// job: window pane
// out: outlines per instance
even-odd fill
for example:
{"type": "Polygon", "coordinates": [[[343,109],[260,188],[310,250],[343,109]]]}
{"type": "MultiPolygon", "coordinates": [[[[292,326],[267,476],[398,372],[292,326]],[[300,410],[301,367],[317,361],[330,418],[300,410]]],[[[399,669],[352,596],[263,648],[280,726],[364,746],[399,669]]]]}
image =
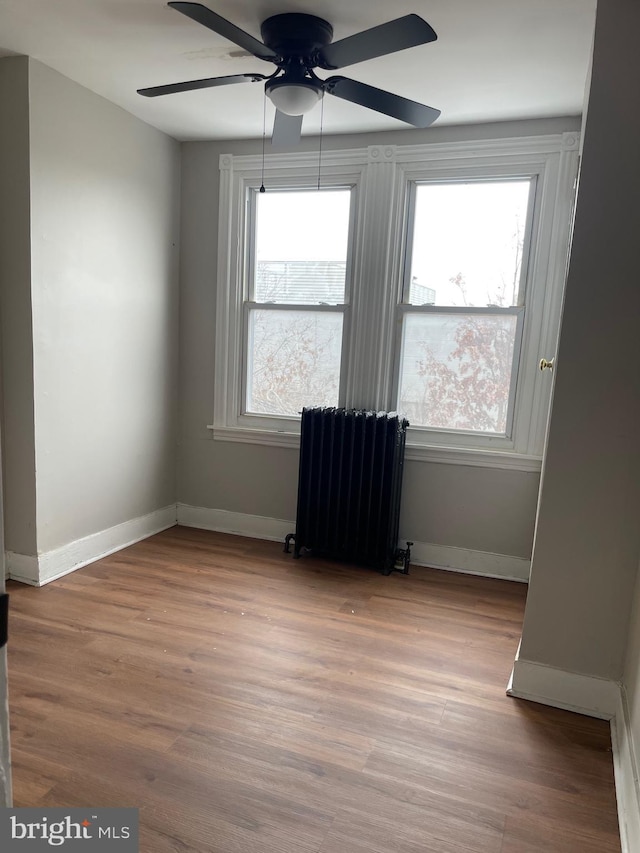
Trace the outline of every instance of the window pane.
{"type": "Polygon", "coordinates": [[[283,415],[298,415],[303,406],[337,406],[339,398],[340,367],[343,315],[336,312],[253,309],[250,314],[247,386],[247,412],[283,415]]]}
{"type": "Polygon", "coordinates": [[[419,184],[416,188],[414,231],[409,284],[405,289],[405,301],[415,305],[464,306],[484,307],[491,306],[509,307],[522,304],[520,277],[531,180],[523,180],[440,183],[419,184]]]}
{"type": "Polygon", "coordinates": [[[474,315],[426,313],[405,316],[398,407],[414,426],[506,434],[509,399],[517,321],[514,315],[474,315]]]}
{"type": "Polygon", "coordinates": [[[296,304],[339,304],[345,301],[345,290],[351,194],[349,189],[340,190],[270,191],[256,195],[256,256],[253,300],[257,302],[270,302],[296,304]]]}

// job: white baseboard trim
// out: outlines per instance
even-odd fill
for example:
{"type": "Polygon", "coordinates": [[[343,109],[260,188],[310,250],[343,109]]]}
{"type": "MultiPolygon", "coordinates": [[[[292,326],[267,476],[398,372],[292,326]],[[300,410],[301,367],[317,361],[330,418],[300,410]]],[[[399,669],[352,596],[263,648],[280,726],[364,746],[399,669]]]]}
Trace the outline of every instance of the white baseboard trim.
{"type": "Polygon", "coordinates": [[[285,536],[295,531],[295,521],[290,521],[223,510],[192,506],[178,502],[177,509],[177,520],[179,525],[273,541],[284,541],[285,536]]]}
{"type": "Polygon", "coordinates": [[[508,695],[610,721],[617,714],[620,685],[615,681],[562,670],[539,663],[521,659],[518,655],[516,658],[507,690],[508,695]]]}
{"type": "Polygon", "coordinates": [[[417,565],[493,578],[505,579],[522,582],[528,582],[530,570],[530,560],[518,557],[474,550],[451,546],[446,546],[420,542],[414,542],[411,551],[412,557],[411,562],[417,565]]]}
{"type": "MultiPolygon", "coordinates": [[[[419,542],[414,542],[412,549],[412,564],[489,577],[528,582],[530,561],[516,557],[419,542]]],[[[179,503],[177,512],[178,524],[186,526],[274,541],[283,541],[286,535],[295,531],[295,521],[291,521],[195,506],[179,503]]]]}
{"type": "Polygon", "coordinates": [[[561,670],[538,663],[522,660],[517,656],[507,690],[508,695],[610,721],[615,785],[622,853],[637,853],[640,849],[640,788],[635,746],[624,685],[614,681],[561,670]]]}
{"type": "Polygon", "coordinates": [[[39,574],[38,557],[7,551],[5,555],[6,579],[10,579],[31,585],[37,586],[39,574]]]}
{"type": "Polygon", "coordinates": [[[615,785],[622,853],[637,853],[640,849],[640,788],[637,756],[624,685],[614,681],[561,670],[538,663],[522,660],[517,656],[507,690],[508,695],[610,721],[615,785]]]}
{"type": "Polygon", "coordinates": [[[176,505],[172,505],[71,542],[59,548],[42,553],[35,557],[7,552],[7,565],[11,579],[33,585],[41,586],[159,532],[175,525],[177,520],[176,505]]]}
{"type": "Polygon", "coordinates": [[[624,684],[619,691],[616,715],[611,721],[612,746],[617,805],[621,840],[622,853],[634,853],[640,849],[640,788],[638,777],[637,753],[634,742],[626,693],[624,684]]]}

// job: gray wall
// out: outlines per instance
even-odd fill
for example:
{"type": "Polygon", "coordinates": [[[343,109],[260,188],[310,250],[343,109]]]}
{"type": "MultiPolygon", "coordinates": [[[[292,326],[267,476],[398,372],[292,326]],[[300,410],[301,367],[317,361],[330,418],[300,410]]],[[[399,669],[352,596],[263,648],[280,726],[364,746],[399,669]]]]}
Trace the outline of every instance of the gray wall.
{"type": "Polygon", "coordinates": [[[8,142],[14,146],[1,158],[13,172],[19,204],[11,205],[0,232],[3,240],[12,245],[3,309],[5,345],[13,347],[4,363],[6,445],[20,449],[20,471],[29,487],[28,503],[14,487],[16,460],[7,453],[6,527],[8,549],[24,554],[40,554],[175,503],[178,336],[179,144],[100,97],[37,62],[19,58],[21,88],[14,89],[14,109],[21,123],[8,142]],[[11,431],[15,421],[22,445],[11,431]],[[21,191],[30,182],[30,197],[21,191]]]}
{"type": "Polygon", "coordinates": [[[638,245],[640,230],[640,173],[637,162],[640,145],[640,112],[631,106],[636,103],[640,66],[636,37],[640,24],[640,5],[634,0],[609,0],[598,5],[591,85],[584,135],[582,163],[546,457],[520,658],[575,672],[615,679],[622,676],[631,603],[640,549],[640,377],[638,245]]]}
{"type": "Polygon", "coordinates": [[[26,57],[0,58],[0,307],[3,407],[4,486],[6,521],[6,550],[36,556],[36,504],[32,343],[31,306],[29,117],[29,65],[26,57]]]}
{"type": "Polygon", "coordinates": [[[37,486],[38,550],[46,551],[175,502],[175,417],[177,396],[179,144],[106,101],[41,64],[31,61],[30,100],[32,228],[31,232],[37,486]]]}
{"type": "MultiPolygon", "coordinates": [[[[287,520],[295,519],[298,450],[213,441],[205,425],[211,423],[213,411],[214,361],[218,207],[219,153],[248,154],[260,151],[260,142],[184,143],[183,147],[181,242],[181,438],[178,495],[181,503],[287,520]]],[[[407,461],[400,536],[420,542],[478,550],[528,559],[531,553],[539,477],[534,473],[407,461]]],[[[508,123],[326,138],[323,142],[324,150],[388,143],[407,144],[494,138],[579,129],[577,118],[534,122],[508,123]]],[[[317,151],[318,140],[305,138],[302,147],[317,151]]]]}

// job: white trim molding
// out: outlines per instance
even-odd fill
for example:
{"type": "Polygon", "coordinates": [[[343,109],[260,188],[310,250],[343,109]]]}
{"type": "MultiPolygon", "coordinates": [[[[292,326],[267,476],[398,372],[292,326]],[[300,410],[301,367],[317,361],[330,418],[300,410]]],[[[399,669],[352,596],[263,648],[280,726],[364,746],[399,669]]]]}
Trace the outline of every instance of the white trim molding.
{"type": "Polygon", "coordinates": [[[5,646],[0,651],[0,682],[3,686],[3,695],[0,701],[0,750],[0,807],[11,807],[13,802],[11,767],[10,732],[9,727],[9,708],[7,690],[7,650],[5,646]]]}
{"type": "MultiPolygon", "coordinates": [[[[247,514],[179,503],[70,543],[57,549],[34,556],[6,552],[6,562],[9,579],[37,586],[45,584],[176,524],[185,526],[259,539],[283,542],[286,535],[295,531],[295,521],[247,514]]],[[[414,565],[480,576],[528,582],[530,559],[430,543],[414,542],[412,549],[412,561],[414,565]]]]}
{"type": "Polygon", "coordinates": [[[291,521],[234,512],[218,509],[199,507],[178,503],[177,508],[177,516],[178,524],[182,526],[191,527],[271,541],[284,541],[284,537],[295,530],[295,522],[291,521]]]}
{"type": "Polygon", "coordinates": [[[617,681],[562,670],[539,663],[521,659],[518,651],[507,690],[508,695],[610,721],[613,764],[618,816],[622,853],[637,853],[640,849],[640,785],[638,777],[638,752],[635,745],[625,687],[617,681]]]}
{"type": "Polygon", "coordinates": [[[508,695],[517,698],[525,699],[601,719],[610,720],[616,715],[620,688],[617,682],[607,679],[563,670],[540,663],[521,659],[518,651],[507,690],[508,695]]]}
{"type": "Polygon", "coordinates": [[[5,551],[5,567],[6,579],[14,580],[31,585],[37,586],[39,574],[38,557],[9,551],[5,551]]]}
{"type": "Polygon", "coordinates": [[[122,523],[66,544],[56,549],[33,556],[7,552],[6,556],[8,573],[10,579],[35,586],[41,586],[146,538],[176,525],[176,506],[173,504],[148,514],[122,523]]]}
{"type": "MultiPolygon", "coordinates": [[[[524,582],[528,581],[530,561],[522,558],[414,541],[412,548],[412,563],[416,565],[488,577],[507,579],[524,582]]],[[[179,503],[177,515],[179,525],[274,541],[283,541],[286,535],[295,531],[295,521],[278,519],[195,506],[179,503]]]]}
{"type": "MultiPolygon", "coordinates": [[[[421,446],[407,442],[404,460],[445,464],[463,465],[469,467],[481,467],[539,473],[543,462],[540,456],[504,451],[485,449],[438,446],[421,446]]],[[[209,423],[207,427],[211,432],[215,440],[237,443],[246,443],[300,449],[300,433],[243,428],[217,427],[209,423]]]]}
{"type": "MultiPolygon", "coordinates": [[[[522,343],[512,371],[513,421],[503,435],[409,427],[407,457],[412,460],[539,472],[552,382],[532,366],[555,351],[563,289],[580,136],[573,131],[549,135],[440,144],[386,145],[328,151],[323,156],[323,189],[352,187],[352,223],[349,245],[347,301],[334,309],[344,311],[344,340],[340,405],[388,410],[396,409],[403,315],[410,311],[424,313],[427,307],[403,306],[401,298],[410,229],[411,194],[418,182],[527,178],[535,188],[528,223],[525,297],[519,314],[522,343]]],[[[251,258],[244,235],[251,234],[251,200],[266,174],[272,188],[307,188],[317,180],[317,159],[311,152],[237,156],[227,153],[220,156],[220,179],[213,423],[209,427],[212,439],[291,447],[296,447],[297,419],[245,412],[244,388],[247,349],[245,311],[254,310],[250,300],[251,258]]]]}
{"type": "Polygon", "coordinates": [[[616,714],[611,721],[611,730],[614,773],[622,853],[633,853],[640,850],[640,787],[638,779],[637,752],[635,747],[625,687],[622,685],[619,693],[616,714]]]}
{"type": "Polygon", "coordinates": [[[449,546],[418,542],[414,542],[411,548],[411,564],[461,573],[528,583],[531,560],[513,556],[449,546]]]}

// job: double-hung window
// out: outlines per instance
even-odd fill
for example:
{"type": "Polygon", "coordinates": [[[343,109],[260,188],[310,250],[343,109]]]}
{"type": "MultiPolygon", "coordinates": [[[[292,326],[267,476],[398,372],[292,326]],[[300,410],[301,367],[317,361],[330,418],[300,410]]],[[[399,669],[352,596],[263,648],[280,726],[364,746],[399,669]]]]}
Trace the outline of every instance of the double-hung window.
{"type": "Polygon", "coordinates": [[[243,346],[245,365],[243,372],[243,414],[257,418],[296,419],[304,405],[339,406],[342,396],[345,313],[349,290],[351,211],[352,189],[338,187],[329,189],[305,189],[273,190],[263,194],[252,187],[248,192],[248,227],[243,346]]]}
{"type": "Polygon", "coordinates": [[[401,348],[398,369],[397,406],[416,428],[508,437],[512,431],[515,395],[522,338],[533,201],[535,197],[535,180],[527,176],[508,179],[488,179],[414,182],[410,188],[407,246],[403,287],[401,348]]]}
{"type": "Polygon", "coordinates": [[[329,151],[323,154],[321,182],[316,156],[305,153],[259,157],[222,156],[218,256],[214,439],[297,446],[300,410],[305,406],[352,406],[399,411],[409,418],[408,457],[535,470],[540,466],[551,383],[537,368],[540,358],[553,355],[558,329],[577,162],[578,135],[566,133],[506,140],[329,151]]]}

